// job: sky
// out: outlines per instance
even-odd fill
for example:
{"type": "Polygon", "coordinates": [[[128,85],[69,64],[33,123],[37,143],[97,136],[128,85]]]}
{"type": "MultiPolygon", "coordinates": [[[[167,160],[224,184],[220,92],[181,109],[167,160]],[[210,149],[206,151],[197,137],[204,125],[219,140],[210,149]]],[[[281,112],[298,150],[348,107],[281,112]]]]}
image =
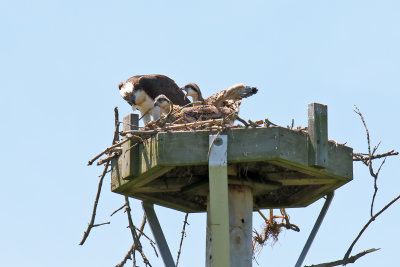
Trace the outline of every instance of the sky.
{"type": "MultiPolygon", "coordinates": [[[[196,81],[205,96],[237,83],[243,83],[260,88],[258,94],[242,102],[241,117],[254,120],[268,118],[273,122],[286,127],[294,119],[296,125],[307,125],[307,104],[316,102],[328,105],[329,138],[354,148],[354,152],[367,152],[367,145],[363,125],[353,109],[355,103],[363,113],[369,128],[373,146],[382,140],[379,151],[400,150],[398,112],[400,77],[400,3],[396,1],[286,1],[132,1],[18,1],[0,1],[0,116],[2,125],[0,133],[2,181],[0,189],[0,266],[113,266],[121,261],[132,244],[125,213],[108,216],[124,202],[123,196],[110,192],[110,178],[106,176],[95,223],[111,221],[111,225],[94,228],[84,246],[77,245],[90,219],[101,167],[86,166],[87,161],[111,144],[114,127],[113,108],[118,105],[121,117],[133,111],[118,94],[117,84],[134,75],[159,73],[171,77],[179,86],[196,81]]],[[[373,184],[367,168],[355,162],[353,181],[336,190],[332,204],[304,263],[308,265],[341,259],[360,230],[368,220],[373,184]]],[[[353,254],[372,248],[382,249],[358,260],[353,266],[394,266],[398,259],[398,242],[400,231],[396,226],[400,218],[400,203],[396,203],[370,226],[353,249],[353,254]]],[[[283,231],[274,245],[267,245],[257,257],[259,266],[293,266],[297,259],[324,202],[320,200],[307,207],[287,210],[292,222],[300,227],[301,232],[283,231]]],[[[204,266],[206,214],[190,214],[179,266],[204,266]]],[[[400,193],[399,165],[400,157],[387,158],[378,182],[379,189],[375,206],[377,211],[400,193]]],[[[157,206],[156,210],[174,258],[179,245],[184,213],[157,206]]],[[[154,266],[163,266],[144,238],[145,254],[154,266]]],[[[135,224],[140,224],[142,211],[139,200],[132,203],[135,224]]],[[[263,220],[254,212],[253,227],[261,230],[263,220]]],[[[151,236],[150,228],[144,229],[151,236]]]]}

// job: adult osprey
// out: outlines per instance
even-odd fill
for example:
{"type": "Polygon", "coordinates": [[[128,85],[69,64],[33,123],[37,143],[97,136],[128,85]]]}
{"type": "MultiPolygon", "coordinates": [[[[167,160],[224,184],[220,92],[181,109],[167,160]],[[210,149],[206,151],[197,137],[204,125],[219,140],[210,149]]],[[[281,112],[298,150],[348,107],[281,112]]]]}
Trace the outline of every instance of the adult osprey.
{"type": "Polygon", "coordinates": [[[167,76],[156,74],[152,75],[137,75],[130,78],[125,82],[119,83],[119,91],[121,96],[132,106],[133,110],[137,109],[140,111],[144,124],[147,124],[153,115],[153,119],[158,119],[160,114],[159,108],[154,108],[154,101],[157,96],[163,94],[171,100],[173,104],[180,105],[185,105],[191,102],[189,100],[175,82],[167,76]]]}

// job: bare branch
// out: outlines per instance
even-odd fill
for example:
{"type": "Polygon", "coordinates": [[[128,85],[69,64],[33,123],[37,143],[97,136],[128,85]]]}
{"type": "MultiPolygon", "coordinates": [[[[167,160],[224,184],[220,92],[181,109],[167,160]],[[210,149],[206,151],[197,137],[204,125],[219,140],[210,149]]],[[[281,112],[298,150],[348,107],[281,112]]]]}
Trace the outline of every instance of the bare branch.
{"type": "Polygon", "coordinates": [[[344,265],[351,263],[353,263],[360,258],[365,255],[369,253],[377,251],[378,249],[373,248],[362,252],[350,257],[350,258],[327,263],[319,264],[315,265],[305,266],[306,267],[331,267],[335,266],[344,265]]]}
{"type": "Polygon", "coordinates": [[[124,203],[121,207],[114,211],[110,216],[110,217],[117,213],[119,211],[123,209],[126,205],[126,203],[124,203]]]}
{"type": "Polygon", "coordinates": [[[186,230],[185,232],[186,225],[190,224],[187,221],[187,220],[189,213],[186,213],[183,226],[181,233],[181,238],[178,252],[177,253],[176,267],[178,266],[180,256],[181,252],[182,244],[183,244],[183,240],[186,235],[186,230]]]}
{"type": "Polygon", "coordinates": [[[95,224],[92,226],[93,228],[96,227],[108,224],[110,224],[110,222],[103,222],[105,223],[95,224]]]}
{"type": "Polygon", "coordinates": [[[364,125],[364,127],[366,131],[368,146],[368,154],[370,158],[372,155],[371,151],[370,138],[369,131],[367,127],[366,123],[362,114],[356,105],[354,105],[355,107],[355,113],[359,115],[364,125]]]}
{"type": "Polygon", "coordinates": [[[128,216],[129,227],[131,231],[132,236],[135,248],[135,250],[139,251],[141,255],[146,266],[148,266],[147,265],[151,267],[151,265],[144,253],[142,249],[142,246],[139,239],[138,240],[138,236],[136,232],[136,228],[133,223],[133,221],[131,215],[131,210],[129,202],[129,198],[126,196],[125,197],[127,217],[128,216]]]}
{"type": "Polygon", "coordinates": [[[114,144],[118,142],[119,140],[119,124],[120,126],[119,118],[119,114],[117,105],[114,109],[115,121],[115,128],[113,142],[112,144],[114,144]]]}
{"type": "Polygon", "coordinates": [[[96,196],[93,209],[92,216],[87,229],[84,233],[83,237],[79,245],[83,245],[89,235],[89,234],[91,230],[94,226],[94,224],[96,213],[98,203],[100,195],[103,182],[104,178],[107,173],[108,168],[109,166],[109,162],[107,162],[105,166],[104,170],[99,182],[96,196]]]}
{"type": "MultiPolygon", "coordinates": [[[[131,255],[133,255],[134,265],[135,266],[136,266],[135,259],[135,253],[134,255],[135,249],[135,245],[133,244],[122,261],[118,264],[117,263],[116,267],[123,267],[127,261],[128,259],[132,259],[131,255]]],[[[142,232],[146,223],[146,217],[144,214],[143,218],[142,223],[140,227],[140,231],[142,232]]],[[[138,235],[138,238],[139,240],[142,234],[140,232],[138,235]]]]}
{"type": "Polygon", "coordinates": [[[373,156],[369,157],[368,154],[362,153],[353,153],[353,161],[361,161],[366,165],[368,166],[368,161],[372,160],[386,157],[390,156],[394,156],[399,155],[399,152],[394,152],[396,151],[392,150],[385,153],[380,154],[376,155],[371,155],[373,156]]]}
{"type": "Polygon", "coordinates": [[[373,152],[371,152],[371,148],[369,131],[363,116],[361,112],[355,104],[355,106],[356,110],[354,110],[360,117],[362,121],[367,134],[368,150],[368,160],[363,163],[369,167],[370,174],[374,179],[374,191],[371,203],[370,214],[372,218],[373,216],[373,210],[374,204],[378,189],[377,183],[379,171],[383,164],[381,164],[381,165],[378,172],[376,174],[373,169],[372,158],[373,154],[375,153],[378,148],[380,144],[380,142],[374,147],[373,152]]]}
{"type": "Polygon", "coordinates": [[[87,166],[91,165],[99,158],[103,155],[111,151],[112,151],[112,149],[117,147],[130,140],[128,139],[130,138],[127,138],[122,141],[115,144],[107,148],[103,151],[90,160],[89,159],[87,166]]]}
{"type": "Polygon", "coordinates": [[[111,146],[107,148],[103,151],[90,160],[89,161],[87,165],[91,165],[99,158],[103,155],[107,153],[114,151],[112,150],[120,146],[126,142],[130,140],[135,138],[141,140],[143,139],[138,136],[134,135],[128,135],[127,138],[119,142],[114,144],[111,146]]]}
{"type": "Polygon", "coordinates": [[[99,161],[97,164],[98,166],[104,164],[106,162],[108,162],[115,158],[117,158],[120,154],[120,152],[116,153],[114,153],[100,160],[99,161]]]}
{"type": "Polygon", "coordinates": [[[346,253],[344,257],[344,259],[347,259],[349,256],[354,246],[359,239],[363,233],[372,222],[381,214],[394,203],[400,198],[400,195],[398,196],[390,202],[382,209],[376,214],[370,218],[368,222],[366,224],[362,229],[356,238],[350,246],[346,253]]]}

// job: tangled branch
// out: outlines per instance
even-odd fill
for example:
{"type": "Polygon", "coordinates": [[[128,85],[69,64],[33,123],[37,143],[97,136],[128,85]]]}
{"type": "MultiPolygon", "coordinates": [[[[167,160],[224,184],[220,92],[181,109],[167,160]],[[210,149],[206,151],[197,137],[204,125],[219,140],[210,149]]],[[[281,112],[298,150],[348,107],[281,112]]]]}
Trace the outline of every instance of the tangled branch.
{"type": "Polygon", "coordinates": [[[144,262],[146,266],[150,266],[151,267],[151,265],[144,253],[142,249],[142,246],[138,237],[138,235],[136,231],[136,227],[134,226],[133,221],[131,215],[131,210],[129,202],[129,198],[126,196],[125,195],[126,211],[128,217],[129,227],[131,231],[132,236],[135,249],[136,250],[141,254],[143,261],[144,262]]]}
{"type": "MultiPolygon", "coordinates": [[[[134,255],[135,257],[135,248],[136,250],[135,244],[132,244],[131,248],[128,251],[126,255],[122,261],[114,267],[123,267],[128,260],[133,260],[134,262],[134,266],[136,266],[135,260],[134,255]],[[132,257],[133,254],[133,259],[132,257]]],[[[143,215],[143,217],[141,225],[139,229],[140,229],[140,231],[137,237],[139,241],[141,236],[147,220],[145,215],[143,215]]]]}
{"type": "Polygon", "coordinates": [[[273,216],[273,209],[270,209],[270,216],[269,220],[259,209],[258,212],[265,221],[266,225],[261,233],[258,233],[254,228],[253,233],[255,234],[253,238],[253,244],[252,249],[254,254],[257,249],[259,252],[266,243],[271,237],[275,243],[276,242],[281,231],[283,227],[287,229],[299,232],[300,230],[298,226],[290,223],[289,218],[284,208],[280,208],[281,216],[273,216]],[[281,223],[277,223],[276,219],[282,219],[281,223]]]}

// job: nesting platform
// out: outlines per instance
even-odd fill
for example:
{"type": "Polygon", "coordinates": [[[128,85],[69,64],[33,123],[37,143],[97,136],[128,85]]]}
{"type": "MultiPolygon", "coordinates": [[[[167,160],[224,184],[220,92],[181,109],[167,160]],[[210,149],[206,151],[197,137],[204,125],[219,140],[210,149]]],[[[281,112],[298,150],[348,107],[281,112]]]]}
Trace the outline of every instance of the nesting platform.
{"type": "MultiPolygon", "coordinates": [[[[327,133],[321,132],[318,123],[310,126],[309,122],[309,130],[312,134],[296,131],[281,127],[236,128],[228,129],[224,131],[228,138],[227,156],[228,164],[228,184],[249,185],[252,189],[254,202],[253,206],[254,210],[266,208],[301,207],[309,205],[328,193],[348,182],[353,178],[352,148],[327,140],[327,133]],[[319,130],[317,133],[313,125],[319,130]]],[[[133,141],[127,142],[121,156],[112,162],[112,176],[111,187],[112,191],[121,194],[185,212],[203,212],[207,210],[208,181],[209,177],[208,172],[209,134],[216,134],[215,131],[175,131],[171,132],[160,132],[150,138],[144,143],[132,148],[133,141]]]]}

